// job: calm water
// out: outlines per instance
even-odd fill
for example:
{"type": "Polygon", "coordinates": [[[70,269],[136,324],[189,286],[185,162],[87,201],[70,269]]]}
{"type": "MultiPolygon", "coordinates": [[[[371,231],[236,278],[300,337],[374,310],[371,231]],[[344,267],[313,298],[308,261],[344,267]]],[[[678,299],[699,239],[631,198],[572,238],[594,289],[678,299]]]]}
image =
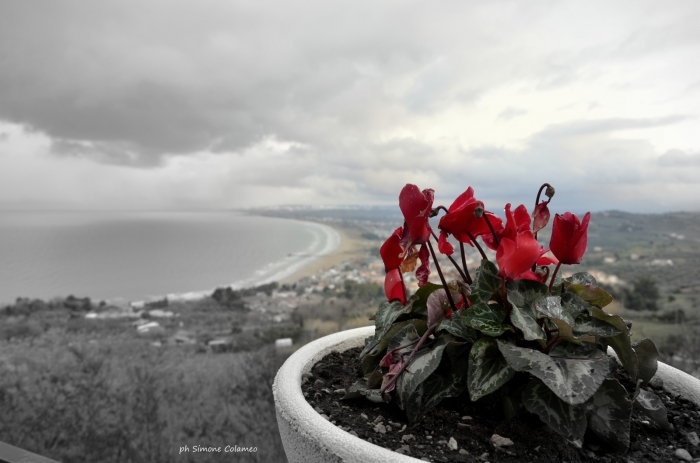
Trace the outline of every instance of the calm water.
{"type": "Polygon", "coordinates": [[[282,278],[321,255],[332,251],[339,243],[339,236],[331,229],[322,225],[275,218],[247,216],[232,212],[38,212],[0,211],[0,303],[12,302],[17,297],[48,298],[67,295],[86,296],[99,300],[121,298],[132,301],[164,295],[201,291],[232,284],[236,287],[249,286],[282,278]]]}

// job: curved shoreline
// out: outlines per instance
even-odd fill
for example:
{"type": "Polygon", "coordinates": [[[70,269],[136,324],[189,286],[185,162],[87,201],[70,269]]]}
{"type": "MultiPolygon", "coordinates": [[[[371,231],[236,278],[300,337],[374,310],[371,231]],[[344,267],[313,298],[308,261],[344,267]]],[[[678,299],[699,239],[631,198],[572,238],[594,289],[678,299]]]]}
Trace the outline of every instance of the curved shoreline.
{"type": "MultiPolygon", "coordinates": [[[[341,227],[296,219],[285,219],[302,223],[322,232],[325,236],[324,246],[318,251],[314,252],[315,241],[311,243],[305,252],[292,254],[281,260],[267,265],[273,267],[280,266],[280,270],[268,276],[258,277],[257,275],[264,272],[265,268],[258,270],[255,275],[243,280],[236,281],[222,287],[230,287],[234,290],[253,287],[274,282],[282,284],[292,284],[305,277],[311,276],[334,267],[355,256],[363,247],[361,240],[357,237],[352,236],[347,229],[341,227]],[[285,265],[286,261],[298,259],[298,261],[289,265],[285,265]]],[[[203,298],[212,294],[216,287],[210,289],[180,293],[172,293],[131,302],[131,306],[138,306],[154,300],[165,298],[171,301],[189,301],[203,298]]]]}

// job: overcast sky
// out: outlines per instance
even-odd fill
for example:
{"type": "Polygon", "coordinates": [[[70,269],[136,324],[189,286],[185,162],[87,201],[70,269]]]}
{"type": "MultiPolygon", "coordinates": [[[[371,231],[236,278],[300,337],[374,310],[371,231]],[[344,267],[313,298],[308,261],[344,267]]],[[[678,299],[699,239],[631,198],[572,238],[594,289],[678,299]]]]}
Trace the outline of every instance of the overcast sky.
{"type": "Polygon", "coordinates": [[[557,190],[553,209],[653,211],[700,209],[700,1],[498,1],[480,2],[354,1],[122,0],[41,2],[0,0],[0,208],[218,208],[294,204],[393,204],[405,182],[436,190],[437,199],[444,204],[471,185],[490,210],[501,210],[505,202],[532,204],[539,184],[549,181],[557,190]]]}

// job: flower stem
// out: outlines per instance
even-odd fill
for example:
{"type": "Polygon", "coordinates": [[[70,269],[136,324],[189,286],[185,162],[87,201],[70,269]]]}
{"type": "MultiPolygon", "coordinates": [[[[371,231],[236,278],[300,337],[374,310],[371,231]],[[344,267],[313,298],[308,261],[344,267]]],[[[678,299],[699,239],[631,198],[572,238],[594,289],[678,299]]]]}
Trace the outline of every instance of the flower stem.
{"type": "Polygon", "coordinates": [[[507,312],[506,318],[510,320],[510,316],[512,308],[512,307],[508,300],[507,301],[506,279],[502,277],[501,278],[501,290],[502,294],[503,306],[506,308],[507,312]]]}
{"type": "Polygon", "coordinates": [[[483,217],[487,224],[490,230],[493,237],[495,243],[497,248],[499,246],[500,242],[492,225],[489,220],[486,212],[484,210],[483,217]]]}
{"type": "Polygon", "coordinates": [[[557,334],[555,337],[550,340],[543,350],[543,353],[548,354],[551,350],[561,339],[561,337],[557,334]]]}
{"type": "Polygon", "coordinates": [[[485,254],[483,250],[476,240],[474,236],[469,232],[466,232],[470,239],[472,241],[479,251],[482,257],[482,259],[487,260],[487,256],[485,254]]]}
{"type": "Polygon", "coordinates": [[[426,241],[426,242],[432,255],[433,259],[435,263],[438,274],[442,283],[447,296],[449,302],[453,312],[457,312],[457,308],[447,284],[438,261],[430,240],[426,241]]]}
{"type": "Polygon", "coordinates": [[[557,274],[561,265],[561,262],[559,262],[556,267],[552,275],[551,280],[549,286],[549,292],[551,292],[557,274]]]}
{"type": "Polygon", "coordinates": [[[460,247],[462,264],[463,266],[464,272],[467,278],[465,281],[469,284],[471,285],[472,284],[472,280],[467,268],[466,260],[465,255],[464,242],[463,244],[460,240],[460,247]]]}
{"type": "Polygon", "coordinates": [[[440,205],[432,209],[432,210],[429,216],[432,217],[436,217],[441,209],[446,212],[444,213],[449,213],[448,209],[447,209],[443,206],[440,205]]]}
{"type": "Polygon", "coordinates": [[[550,184],[548,183],[544,183],[540,188],[539,190],[536,199],[535,206],[536,208],[539,203],[540,198],[543,190],[548,187],[552,188],[550,184]]]}
{"type": "Polygon", "coordinates": [[[419,338],[407,344],[396,348],[390,351],[389,354],[393,354],[395,352],[411,346],[416,343],[419,342],[420,338],[419,338]]]}
{"type": "MultiPolygon", "coordinates": [[[[450,255],[444,254],[442,255],[444,255],[449,259],[456,269],[460,275],[463,281],[468,282],[466,283],[471,284],[472,282],[468,272],[466,274],[462,271],[457,263],[450,255]]],[[[436,241],[439,241],[437,235],[433,232],[432,231],[432,235],[436,241]]],[[[466,270],[466,264],[465,266],[465,272],[466,270]]]]}
{"type": "Polygon", "coordinates": [[[419,339],[418,343],[414,349],[405,363],[401,367],[394,377],[380,390],[380,394],[384,394],[385,391],[395,384],[401,374],[405,370],[427,338],[430,336],[437,326],[437,323],[428,328],[421,338],[419,339]]]}

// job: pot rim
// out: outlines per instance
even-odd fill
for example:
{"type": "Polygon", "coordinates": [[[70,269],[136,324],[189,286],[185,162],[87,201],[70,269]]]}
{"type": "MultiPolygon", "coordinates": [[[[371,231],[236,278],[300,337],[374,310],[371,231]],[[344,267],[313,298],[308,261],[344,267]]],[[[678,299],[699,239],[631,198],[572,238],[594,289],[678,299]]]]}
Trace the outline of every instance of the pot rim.
{"type": "MultiPolygon", "coordinates": [[[[354,436],[332,424],[315,411],[303,395],[301,388],[302,375],[309,372],[316,363],[331,352],[343,352],[349,349],[363,345],[364,339],[374,334],[375,326],[369,326],[335,333],[316,340],[302,347],[289,357],[278,371],[273,386],[273,394],[278,418],[293,424],[296,431],[302,434],[330,454],[338,456],[343,461],[404,463],[422,461],[409,456],[397,453],[354,436]]],[[[688,374],[659,361],[655,378],[660,378],[663,382],[663,388],[673,395],[680,395],[700,406],[700,380],[688,374]]],[[[614,354],[611,348],[608,353],[614,354]]]]}

